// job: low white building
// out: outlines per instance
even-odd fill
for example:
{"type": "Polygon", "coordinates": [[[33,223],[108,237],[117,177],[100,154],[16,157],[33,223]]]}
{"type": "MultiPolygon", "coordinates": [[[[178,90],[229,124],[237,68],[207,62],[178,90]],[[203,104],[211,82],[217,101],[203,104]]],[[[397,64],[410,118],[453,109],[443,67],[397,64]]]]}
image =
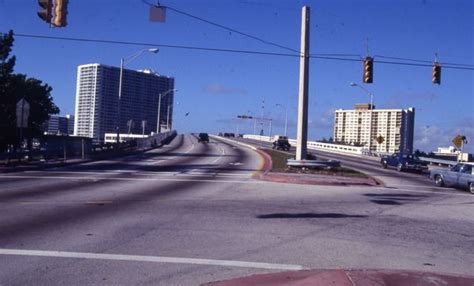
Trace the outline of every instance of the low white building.
{"type": "Polygon", "coordinates": [[[435,155],[440,156],[450,156],[457,155],[461,152],[455,147],[451,146],[447,147],[439,147],[438,146],[437,151],[433,152],[435,155]]]}
{"type": "MultiPolygon", "coordinates": [[[[149,135],[133,134],[120,133],[120,142],[123,142],[131,140],[129,139],[145,138],[149,137],[149,135]]],[[[105,133],[104,140],[105,143],[115,143],[117,142],[116,137],[117,139],[117,133],[105,133]]]]}

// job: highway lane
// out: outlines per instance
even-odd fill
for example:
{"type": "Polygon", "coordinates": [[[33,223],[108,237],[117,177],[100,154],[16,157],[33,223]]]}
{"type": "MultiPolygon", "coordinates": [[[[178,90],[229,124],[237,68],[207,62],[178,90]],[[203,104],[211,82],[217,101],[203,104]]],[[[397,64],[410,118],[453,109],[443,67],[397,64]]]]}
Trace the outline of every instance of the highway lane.
{"type": "MultiPolygon", "coordinates": [[[[429,172],[425,172],[421,174],[413,172],[399,172],[392,168],[384,169],[381,166],[378,158],[374,158],[370,159],[359,156],[344,155],[320,151],[308,150],[309,154],[314,154],[318,158],[328,160],[335,160],[340,161],[342,166],[354,169],[362,172],[384,183],[385,187],[394,189],[435,191],[436,192],[442,191],[445,192],[458,192],[460,191],[452,188],[441,188],[436,186],[429,178],[429,172]]],[[[239,138],[238,140],[257,146],[265,148],[270,148],[272,147],[271,143],[256,140],[239,138]]],[[[295,154],[295,147],[293,146],[290,150],[289,154],[295,154]]]]}
{"type": "MultiPolygon", "coordinates": [[[[124,214],[124,222],[128,221],[144,205],[157,203],[168,198],[189,197],[186,193],[193,192],[193,196],[199,196],[200,188],[218,182],[228,185],[248,181],[261,165],[261,158],[247,150],[242,150],[228,144],[212,141],[208,144],[201,144],[192,136],[179,136],[168,146],[142,154],[49,170],[12,173],[0,175],[0,244],[2,248],[47,249],[50,244],[57,245],[54,250],[77,249],[84,251],[97,251],[107,247],[108,243],[104,244],[94,245],[93,249],[83,248],[84,241],[80,239],[101,231],[94,228],[104,228],[124,214]]],[[[215,188],[211,186],[203,189],[207,195],[215,188]]],[[[4,270],[1,277],[8,272],[4,270]]]]}
{"type": "Polygon", "coordinates": [[[211,139],[210,144],[199,144],[193,135],[178,136],[169,146],[140,155],[125,158],[49,170],[0,175],[0,285],[197,285],[206,282],[252,274],[309,268],[398,268],[469,274],[473,263],[472,246],[474,219],[472,212],[473,197],[469,195],[404,191],[372,187],[337,187],[281,184],[255,180],[251,177],[262,166],[262,160],[254,151],[211,139]]]}

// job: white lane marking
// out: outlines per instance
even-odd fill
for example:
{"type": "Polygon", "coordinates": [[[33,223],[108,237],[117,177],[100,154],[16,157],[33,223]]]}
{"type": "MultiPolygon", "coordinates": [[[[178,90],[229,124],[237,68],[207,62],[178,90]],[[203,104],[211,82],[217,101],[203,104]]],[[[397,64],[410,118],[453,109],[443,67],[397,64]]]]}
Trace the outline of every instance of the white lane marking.
{"type": "Polygon", "coordinates": [[[221,147],[219,147],[222,153],[220,153],[222,154],[210,163],[213,164],[214,164],[221,159],[222,159],[223,155],[225,155],[225,150],[221,147]]]}
{"type": "Polygon", "coordinates": [[[301,265],[285,264],[279,264],[255,262],[243,261],[223,260],[207,259],[189,258],[173,257],[151,256],[128,255],[112,254],[107,254],[89,253],[75,252],[53,251],[31,250],[9,249],[0,249],[0,255],[30,256],[48,257],[65,258],[93,259],[102,260],[109,260],[126,261],[145,262],[164,263],[183,264],[206,265],[229,267],[253,268],[260,269],[283,270],[301,270],[305,269],[301,265]]]}
{"type": "Polygon", "coordinates": [[[101,180],[116,181],[162,181],[185,182],[196,182],[219,183],[229,183],[233,184],[237,183],[254,184],[264,184],[264,181],[251,181],[229,180],[217,180],[216,178],[212,179],[197,179],[175,178],[162,178],[164,177],[156,178],[127,178],[105,177],[72,177],[50,176],[25,176],[21,175],[15,176],[2,175],[0,178],[17,178],[40,179],[50,179],[73,180],[81,180],[92,181],[90,180],[97,181],[101,180]]]}

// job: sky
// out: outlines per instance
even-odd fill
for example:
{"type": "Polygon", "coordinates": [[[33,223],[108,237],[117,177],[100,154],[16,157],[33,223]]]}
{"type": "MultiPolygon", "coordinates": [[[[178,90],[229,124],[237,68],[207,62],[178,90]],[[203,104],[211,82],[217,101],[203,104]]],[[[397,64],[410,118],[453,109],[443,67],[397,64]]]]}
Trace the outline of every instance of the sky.
{"type": "MultiPolygon", "coordinates": [[[[235,132],[249,134],[254,130],[254,121],[236,119],[239,114],[272,119],[272,133],[284,133],[285,111],[288,111],[288,136],[295,139],[299,77],[299,59],[292,50],[300,51],[301,9],[305,5],[311,8],[310,31],[310,54],[325,57],[335,54],[338,59],[311,58],[309,70],[309,121],[308,140],[317,140],[331,137],[333,133],[334,111],[338,109],[352,109],[356,103],[369,103],[369,97],[363,89],[349,85],[352,81],[373,94],[375,108],[416,108],[414,148],[429,152],[452,144],[451,140],[459,134],[467,137],[466,151],[474,154],[474,24],[474,5],[472,0],[320,0],[310,1],[286,0],[161,0],[160,4],[234,30],[230,31],[168,9],[165,23],[151,22],[149,18],[150,3],[156,4],[155,0],[70,0],[68,7],[68,25],[63,28],[51,28],[36,15],[40,8],[35,0],[0,0],[0,33],[12,30],[17,34],[12,52],[17,58],[15,72],[38,78],[53,87],[52,96],[62,115],[74,113],[77,73],[77,65],[92,63],[120,66],[120,58],[128,57],[145,48],[159,47],[158,54],[143,54],[125,67],[131,69],[152,69],[161,74],[175,78],[175,127],[180,132],[235,132]],[[437,57],[440,63],[459,64],[469,69],[442,69],[441,86],[431,83],[431,63],[437,57]],[[374,57],[374,84],[362,84],[362,58],[368,55],[374,57]],[[109,44],[90,41],[71,41],[33,37],[26,35],[116,41],[124,44],[109,44]],[[385,64],[381,61],[400,61],[392,58],[411,59],[427,62],[407,61],[427,66],[385,64]],[[253,36],[247,38],[236,31],[253,36]],[[226,52],[221,50],[232,50],[241,52],[226,52]]],[[[269,132],[269,123],[257,123],[257,130],[263,129],[266,136],[269,132]]]]}

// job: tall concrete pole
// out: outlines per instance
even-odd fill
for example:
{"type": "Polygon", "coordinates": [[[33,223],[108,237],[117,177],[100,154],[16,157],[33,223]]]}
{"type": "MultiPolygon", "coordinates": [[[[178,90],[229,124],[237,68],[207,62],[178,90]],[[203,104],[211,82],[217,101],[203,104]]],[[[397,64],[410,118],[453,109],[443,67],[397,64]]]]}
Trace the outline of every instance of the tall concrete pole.
{"type": "Polygon", "coordinates": [[[308,97],[309,75],[309,37],[310,33],[309,29],[310,19],[310,9],[307,5],[302,8],[302,17],[301,40],[300,70],[299,95],[298,113],[297,134],[296,160],[302,160],[306,159],[307,151],[308,111],[308,97]]]}

